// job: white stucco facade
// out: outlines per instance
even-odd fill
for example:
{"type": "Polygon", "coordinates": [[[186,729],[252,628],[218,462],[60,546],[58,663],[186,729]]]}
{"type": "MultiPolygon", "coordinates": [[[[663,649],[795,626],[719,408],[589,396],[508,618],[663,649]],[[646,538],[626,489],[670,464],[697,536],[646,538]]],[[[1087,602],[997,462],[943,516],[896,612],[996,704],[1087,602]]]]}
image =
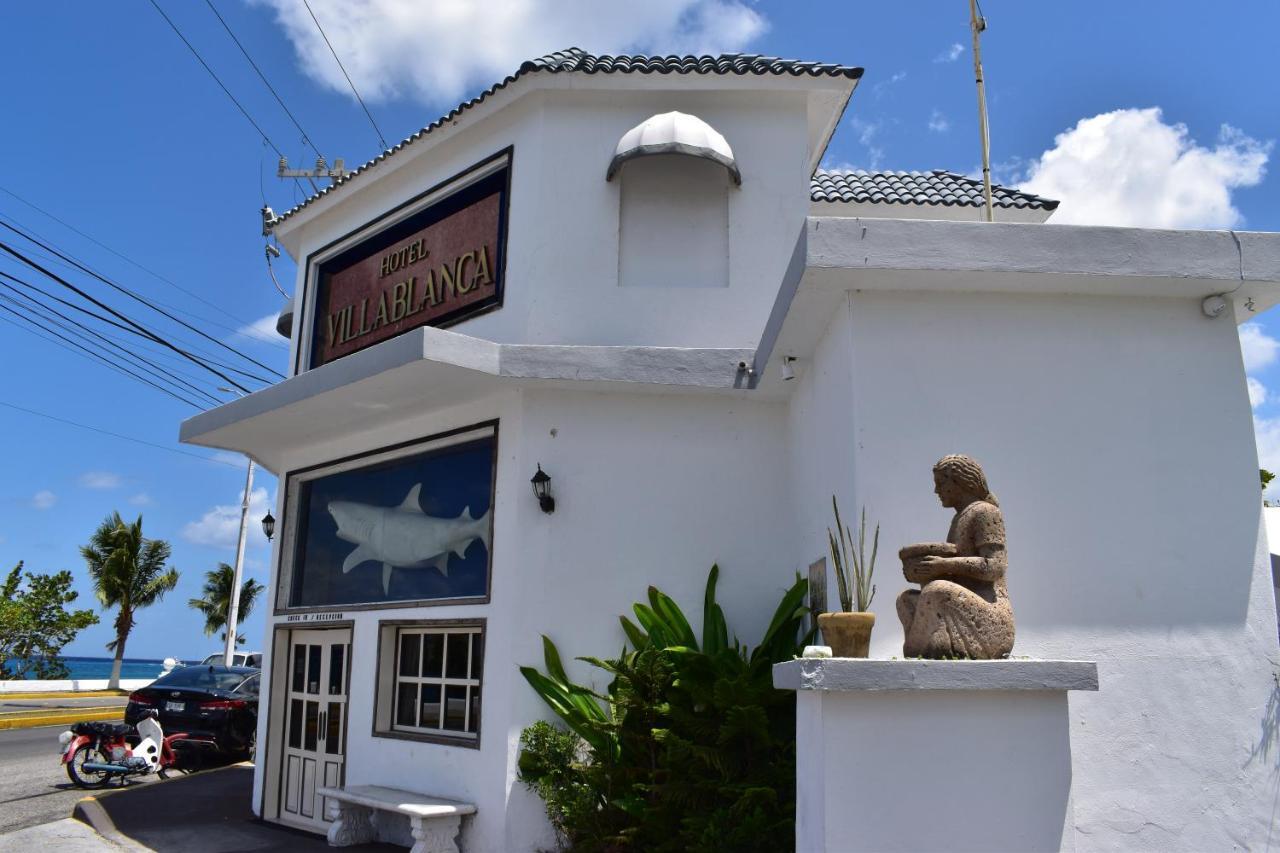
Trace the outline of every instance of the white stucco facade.
{"type": "MultiPolygon", "coordinates": [[[[539,634],[551,635],[567,658],[619,649],[618,617],[653,583],[696,612],[708,568],[721,565],[720,598],[734,632],[756,639],[792,576],[825,554],[831,496],[882,526],[872,658],[902,655],[893,598],[907,587],[893,554],[903,543],[942,539],[949,517],[933,497],[930,468],[941,455],[962,451],[981,460],[1005,513],[1010,549],[1009,589],[1019,627],[1014,655],[1096,661],[1101,687],[1053,708],[1070,748],[1052,775],[1026,766],[1027,787],[1071,785],[1062,846],[1079,850],[1257,849],[1276,842],[1272,811],[1280,791],[1276,608],[1259,499],[1250,410],[1235,323],[1200,311],[1205,295],[1228,292],[1239,315],[1275,304],[1280,290],[1280,236],[867,217],[865,205],[812,204],[807,182],[853,88],[852,79],[761,75],[529,74],[359,176],[287,217],[276,232],[299,266],[299,306],[315,291],[307,257],[498,151],[512,151],[505,293],[501,307],[447,329],[415,329],[185,422],[183,440],[244,451],[279,475],[480,423],[498,422],[489,601],[480,604],[335,609],[351,633],[350,689],[345,727],[345,783],[389,785],[475,803],[460,840],[464,851],[538,850],[554,843],[539,802],[514,777],[521,728],[549,714],[515,668],[540,662],[539,634]],[[483,721],[477,747],[378,737],[374,717],[380,624],[386,620],[485,620],[483,721]],[[720,172],[664,185],[675,210],[712,210],[703,194],[723,193],[724,220],[709,215],[697,244],[724,241],[724,282],[644,274],[643,254],[623,258],[626,245],[652,244],[654,270],[671,269],[670,244],[643,230],[644,210],[625,210],[628,179],[662,181],[663,160],[685,167],[677,154],[635,160],[604,180],[619,137],[649,116],[674,110],[697,116],[726,138],[743,176],[740,188],[720,172]],[[541,513],[528,482],[538,464],[552,475],[556,512],[541,513]],[[780,358],[793,357],[796,380],[781,379],[780,358]]],[[[261,715],[254,806],[271,820],[280,782],[270,771],[278,705],[261,715]]],[[[282,679],[281,638],[301,611],[284,608],[268,619],[266,680],[282,679]]],[[[876,776],[893,768],[850,761],[849,772],[876,776]]],[[[982,714],[986,699],[953,703],[957,714],[982,714]]],[[[277,538],[271,586],[279,582],[282,556],[277,538]]],[[[294,323],[293,364],[304,336],[294,323]]],[[[933,741],[945,766],[946,738],[933,741]]]]}

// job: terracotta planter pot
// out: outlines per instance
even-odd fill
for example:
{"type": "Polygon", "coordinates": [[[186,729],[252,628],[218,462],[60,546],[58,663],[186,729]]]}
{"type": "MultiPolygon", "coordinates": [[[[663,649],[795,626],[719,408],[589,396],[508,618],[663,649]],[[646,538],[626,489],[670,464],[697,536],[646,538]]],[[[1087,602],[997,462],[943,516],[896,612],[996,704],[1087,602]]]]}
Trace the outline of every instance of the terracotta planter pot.
{"type": "Polygon", "coordinates": [[[875,621],[875,614],[871,612],[834,612],[820,614],[817,619],[825,643],[830,646],[835,657],[850,658],[868,658],[870,638],[875,621]]]}

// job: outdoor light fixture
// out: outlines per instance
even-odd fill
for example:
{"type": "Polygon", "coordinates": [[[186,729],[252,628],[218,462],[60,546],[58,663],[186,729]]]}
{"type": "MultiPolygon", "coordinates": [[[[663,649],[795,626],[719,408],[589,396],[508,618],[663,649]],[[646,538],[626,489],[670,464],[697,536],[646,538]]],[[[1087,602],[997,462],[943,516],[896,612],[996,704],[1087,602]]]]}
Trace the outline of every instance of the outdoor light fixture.
{"type": "Polygon", "coordinates": [[[538,463],[537,471],[531,480],[534,493],[543,512],[552,513],[555,509],[555,501],[549,492],[549,484],[552,478],[542,470],[538,463]]]}
{"type": "Polygon", "coordinates": [[[262,519],[262,526],[264,533],[270,542],[273,538],[276,520],[269,511],[262,519]]]}

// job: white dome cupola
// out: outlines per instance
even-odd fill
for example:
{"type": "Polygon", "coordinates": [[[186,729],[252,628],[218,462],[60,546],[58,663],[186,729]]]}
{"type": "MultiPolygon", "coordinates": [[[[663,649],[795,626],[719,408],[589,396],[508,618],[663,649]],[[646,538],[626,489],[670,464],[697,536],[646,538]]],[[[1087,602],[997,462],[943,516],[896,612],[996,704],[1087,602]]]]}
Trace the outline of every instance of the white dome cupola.
{"type": "Polygon", "coordinates": [[[627,131],[619,140],[606,174],[606,180],[611,182],[628,160],[652,155],[677,154],[706,159],[724,166],[735,184],[741,186],[741,175],[732,150],[725,137],[699,117],[677,111],[654,115],[627,131]]]}

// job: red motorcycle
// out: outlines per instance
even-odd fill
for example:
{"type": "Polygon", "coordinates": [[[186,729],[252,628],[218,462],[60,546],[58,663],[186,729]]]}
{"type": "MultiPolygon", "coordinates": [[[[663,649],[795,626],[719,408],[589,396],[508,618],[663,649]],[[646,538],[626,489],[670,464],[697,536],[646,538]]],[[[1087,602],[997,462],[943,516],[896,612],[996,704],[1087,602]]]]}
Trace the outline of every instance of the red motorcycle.
{"type": "Polygon", "coordinates": [[[190,738],[187,733],[177,733],[166,736],[157,719],[158,712],[152,711],[134,726],[102,721],[76,723],[60,736],[63,763],[69,778],[76,786],[88,789],[105,787],[114,779],[154,773],[165,780],[171,770],[198,770],[200,750],[217,746],[210,740],[190,738]]]}

